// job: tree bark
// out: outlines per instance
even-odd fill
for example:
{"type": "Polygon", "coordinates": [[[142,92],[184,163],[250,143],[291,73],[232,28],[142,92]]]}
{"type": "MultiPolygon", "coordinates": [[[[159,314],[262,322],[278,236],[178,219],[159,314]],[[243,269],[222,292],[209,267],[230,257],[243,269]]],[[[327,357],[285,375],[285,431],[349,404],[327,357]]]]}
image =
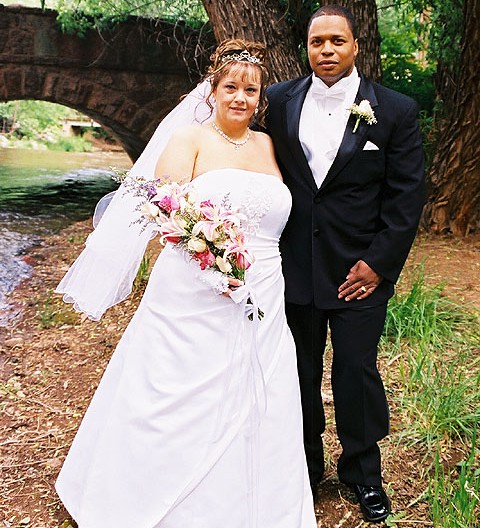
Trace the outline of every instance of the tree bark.
{"type": "Polygon", "coordinates": [[[295,41],[291,26],[288,22],[286,10],[280,6],[279,2],[275,0],[208,0],[202,0],[214,32],[217,42],[230,38],[240,38],[265,43],[269,51],[269,59],[272,81],[278,81],[302,75],[307,71],[301,60],[299,47],[295,41]]]}
{"type": "Polygon", "coordinates": [[[333,2],[329,0],[322,0],[321,5],[336,3],[349,9],[352,13],[357,22],[359,48],[359,52],[356,59],[356,63],[358,70],[374,81],[380,81],[381,77],[381,71],[380,48],[381,39],[378,27],[377,7],[375,0],[337,0],[333,2]]]}
{"type": "Polygon", "coordinates": [[[453,77],[445,65],[439,63],[437,80],[440,84],[436,90],[443,98],[442,104],[445,116],[440,125],[440,132],[430,170],[427,178],[428,196],[421,224],[428,230],[434,233],[452,233],[457,236],[463,236],[475,232],[480,232],[480,100],[480,70],[478,66],[478,48],[474,43],[480,42],[480,0],[464,0],[464,18],[459,66],[453,77]]]}

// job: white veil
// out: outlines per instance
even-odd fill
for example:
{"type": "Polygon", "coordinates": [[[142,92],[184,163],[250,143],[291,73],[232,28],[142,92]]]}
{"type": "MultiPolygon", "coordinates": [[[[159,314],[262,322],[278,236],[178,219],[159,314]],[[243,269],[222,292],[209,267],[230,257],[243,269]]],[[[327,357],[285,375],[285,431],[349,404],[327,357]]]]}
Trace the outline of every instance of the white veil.
{"type": "MultiPolygon", "coordinates": [[[[116,192],[106,196],[99,203],[96,209],[94,224],[96,228],[88,237],[85,248],[56,288],[55,292],[63,294],[64,301],[74,305],[75,310],[85,313],[90,319],[99,320],[105,311],[110,307],[126,298],[131,292],[133,283],[148,242],[153,235],[152,228],[144,228],[138,223],[132,223],[140,216],[136,209],[142,199],[126,192],[123,184],[116,192]]],[[[180,127],[197,122],[202,123],[210,117],[211,109],[206,102],[211,86],[208,79],[200,84],[181,101],[161,122],[143,152],[130,171],[130,176],[142,176],[146,178],[153,178],[157,161],[173,133],[180,127]]]]}

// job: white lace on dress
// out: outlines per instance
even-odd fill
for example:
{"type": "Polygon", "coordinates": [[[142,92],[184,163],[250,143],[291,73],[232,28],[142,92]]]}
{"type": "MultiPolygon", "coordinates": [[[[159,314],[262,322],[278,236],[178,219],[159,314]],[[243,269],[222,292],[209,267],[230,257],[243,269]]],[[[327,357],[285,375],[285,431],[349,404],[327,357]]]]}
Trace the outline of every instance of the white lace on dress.
{"type": "Polygon", "coordinates": [[[257,235],[259,228],[262,218],[267,214],[271,206],[271,198],[268,188],[255,177],[250,177],[245,193],[243,200],[242,198],[241,208],[247,219],[240,224],[246,235],[257,235]]]}
{"type": "MultiPolygon", "coordinates": [[[[229,285],[227,276],[219,271],[211,269],[206,269],[204,270],[198,270],[196,276],[200,281],[210,287],[216,294],[220,295],[224,293],[228,290],[229,285]]],[[[198,263],[197,263],[192,260],[190,261],[198,267],[199,267],[198,263]]]]}

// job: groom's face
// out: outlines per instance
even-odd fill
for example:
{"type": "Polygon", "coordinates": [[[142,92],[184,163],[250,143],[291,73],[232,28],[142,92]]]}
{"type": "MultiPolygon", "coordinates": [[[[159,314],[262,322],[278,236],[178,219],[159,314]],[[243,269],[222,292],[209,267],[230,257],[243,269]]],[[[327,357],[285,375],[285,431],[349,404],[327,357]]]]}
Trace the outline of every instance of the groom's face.
{"type": "Polygon", "coordinates": [[[313,19],[308,34],[308,54],[310,65],[316,76],[320,78],[326,85],[331,86],[343,77],[347,76],[352,72],[356,56],[358,52],[358,43],[354,38],[348,22],[344,17],[333,15],[323,15],[313,19]]]}

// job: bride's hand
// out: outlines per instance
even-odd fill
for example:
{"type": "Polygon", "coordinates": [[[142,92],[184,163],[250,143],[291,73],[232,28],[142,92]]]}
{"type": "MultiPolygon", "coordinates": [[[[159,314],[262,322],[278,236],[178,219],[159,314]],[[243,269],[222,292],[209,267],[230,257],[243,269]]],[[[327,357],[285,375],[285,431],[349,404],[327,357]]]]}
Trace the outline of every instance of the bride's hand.
{"type": "Polygon", "coordinates": [[[223,293],[223,295],[229,297],[232,292],[239,287],[243,286],[244,282],[238,279],[231,277],[228,278],[229,287],[226,292],[223,293]]]}

